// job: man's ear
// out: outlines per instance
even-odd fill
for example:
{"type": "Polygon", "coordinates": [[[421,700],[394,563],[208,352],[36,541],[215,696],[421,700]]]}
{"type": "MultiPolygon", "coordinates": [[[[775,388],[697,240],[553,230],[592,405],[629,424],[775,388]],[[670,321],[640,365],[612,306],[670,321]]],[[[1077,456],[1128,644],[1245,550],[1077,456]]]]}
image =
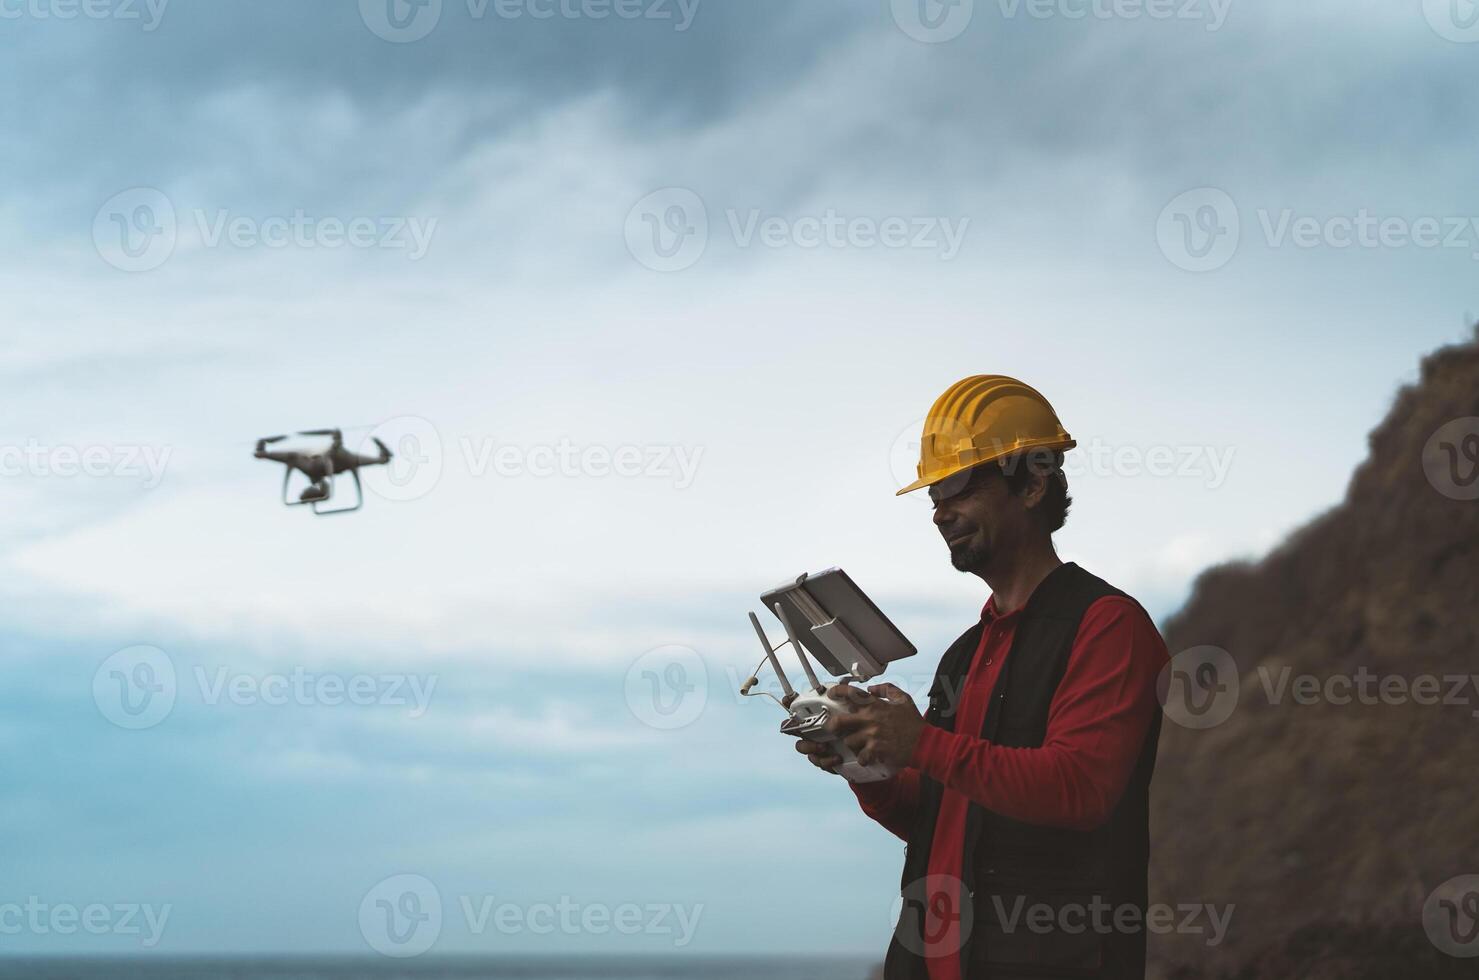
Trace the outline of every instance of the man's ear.
{"type": "Polygon", "coordinates": [[[1028,509],[1032,509],[1039,505],[1045,496],[1048,485],[1048,477],[1034,470],[1030,476],[1026,492],[1023,495],[1023,503],[1028,509]]]}

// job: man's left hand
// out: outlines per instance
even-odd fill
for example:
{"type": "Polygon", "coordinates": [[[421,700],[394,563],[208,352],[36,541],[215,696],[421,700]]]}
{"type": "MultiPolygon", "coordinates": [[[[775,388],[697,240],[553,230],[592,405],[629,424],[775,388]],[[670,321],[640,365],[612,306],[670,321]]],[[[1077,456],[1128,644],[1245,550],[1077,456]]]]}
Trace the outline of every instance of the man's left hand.
{"type": "Polygon", "coordinates": [[[844,743],[853,750],[860,764],[865,766],[882,764],[897,771],[905,768],[912,757],[925,722],[911,697],[903,690],[892,684],[879,684],[869,687],[866,694],[847,685],[839,685],[830,692],[834,696],[848,701],[852,709],[851,714],[834,716],[829,725],[830,729],[843,737],[844,743]]]}

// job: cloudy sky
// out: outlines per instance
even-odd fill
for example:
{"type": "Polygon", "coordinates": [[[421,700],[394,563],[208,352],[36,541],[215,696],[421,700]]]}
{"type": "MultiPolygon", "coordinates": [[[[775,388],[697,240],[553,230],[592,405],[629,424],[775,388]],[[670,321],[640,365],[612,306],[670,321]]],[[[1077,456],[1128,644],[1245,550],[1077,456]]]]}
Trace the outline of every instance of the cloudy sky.
{"type": "Polygon", "coordinates": [[[683,0],[257,0],[0,0],[0,241],[6,407],[0,426],[5,782],[0,788],[1,904],[169,908],[156,940],[115,923],[98,935],[33,925],[0,933],[0,951],[400,951],[376,903],[443,910],[412,939],[444,952],[880,951],[902,850],[773,733],[780,712],[732,693],[759,654],[743,616],[761,591],[801,571],[845,566],[922,649],[900,678],[917,688],[986,596],[980,582],[953,573],[920,499],[898,498],[921,417],[940,390],[967,373],[1016,374],[1047,393],[1082,448],[1070,460],[1076,504],[1059,549],[1169,615],[1206,564],[1260,553],[1340,496],[1369,431],[1423,352],[1465,332],[1479,255],[1472,76],[1479,29],[1447,2],[1000,0],[683,0]],[[362,513],[326,519],[281,506],[279,472],[251,456],[257,437],[329,426],[390,443],[398,463],[368,476],[362,513]],[[586,908],[670,907],[672,928],[537,930],[476,913],[564,901],[586,908]],[[777,896],[818,849],[835,856],[836,897],[809,919],[777,896]]]}

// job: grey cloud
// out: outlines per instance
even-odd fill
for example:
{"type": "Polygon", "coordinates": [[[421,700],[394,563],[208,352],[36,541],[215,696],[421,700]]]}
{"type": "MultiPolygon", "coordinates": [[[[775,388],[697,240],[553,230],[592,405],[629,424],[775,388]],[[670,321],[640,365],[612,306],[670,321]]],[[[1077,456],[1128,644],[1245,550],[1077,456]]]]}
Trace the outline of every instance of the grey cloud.
{"type": "Polygon", "coordinates": [[[1459,156],[1472,145],[1472,106],[1452,97],[1466,80],[1467,51],[1437,39],[1413,12],[1371,16],[1393,39],[1372,51],[1371,26],[1322,7],[1291,23],[1266,4],[1242,4],[1219,32],[1195,23],[1003,19],[997,3],[978,3],[972,28],[948,45],[920,45],[893,28],[885,5],[795,5],[772,0],[704,4],[686,33],[655,22],[470,19],[466,0],[447,0],[438,29],[422,41],[397,46],[372,35],[353,4],[316,5],[272,0],[256,5],[175,4],[153,34],[106,24],[35,25],[0,77],[27,96],[0,108],[0,121],[11,135],[0,162],[29,189],[18,207],[39,227],[78,228],[111,192],[136,185],[180,187],[246,208],[258,203],[391,209],[428,191],[427,180],[566,102],[597,99],[632,144],[667,146],[652,181],[717,186],[743,206],[799,200],[839,181],[915,182],[922,197],[1005,189],[1044,165],[1128,176],[1164,202],[1176,189],[1234,179],[1272,182],[1333,167],[1373,169],[1434,147],[1459,156]],[[738,119],[757,126],[739,155],[748,165],[731,168],[687,144],[738,119]],[[832,72],[828,100],[799,98],[832,72]],[[767,130],[787,110],[795,120],[767,130]]]}

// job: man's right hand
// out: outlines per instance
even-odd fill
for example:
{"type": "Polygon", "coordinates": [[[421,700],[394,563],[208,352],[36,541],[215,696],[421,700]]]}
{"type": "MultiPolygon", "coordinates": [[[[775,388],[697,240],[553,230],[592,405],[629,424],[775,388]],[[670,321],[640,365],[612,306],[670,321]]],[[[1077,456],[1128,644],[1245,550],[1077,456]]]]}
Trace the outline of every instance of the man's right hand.
{"type": "MultiPolygon", "coordinates": [[[[796,744],[797,751],[806,755],[813,765],[835,775],[839,775],[833,768],[843,761],[835,752],[833,743],[820,743],[799,738],[796,744]]],[[[866,691],[852,686],[845,682],[839,682],[828,689],[829,695],[837,699],[855,704],[866,704],[874,698],[866,691]]]]}
{"type": "Polygon", "coordinates": [[[832,744],[815,742],[803,739],[797,739],[796,746],[797,751],[805,754],[813,765],[828,772],[836,774],[833,768],[842,762],[841,757],[835,754],[832,744]]]}

